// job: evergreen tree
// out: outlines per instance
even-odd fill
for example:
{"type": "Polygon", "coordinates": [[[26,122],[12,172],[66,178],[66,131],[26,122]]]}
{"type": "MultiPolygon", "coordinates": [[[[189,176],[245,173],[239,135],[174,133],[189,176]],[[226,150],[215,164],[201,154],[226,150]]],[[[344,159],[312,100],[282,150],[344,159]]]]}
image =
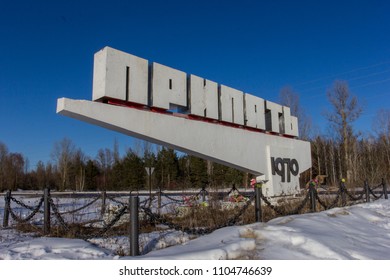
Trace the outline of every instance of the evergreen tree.
{"type": "Polygon", "coordinates": [[[236,169],[226,166],[220,164],[214,163],[213,169],[212,180],[214,186],[217,187],[233,187],[231,186],[241,187],[243,184],[245,173],[236,169]]]}
{"type": "Polygon", "coordinates": [[[192,156],[189,156],[189,175],[192,189],[193,188],[200,188],[205,187],[209,183],[207,171],[207,162],[204,160],[200,158],[192,156]]]}
{"type": "Polygon", "coordinates": [[[143,160],[138,156],[130,148],[122,161],[121,167],[123,176],[121,182],[121,189],[132,190],[137,190],[145,188],[146,172],[144,166],[143,160]]]}
{"type": "MultiPolygon", "coordinates": [[[[86,164],[85,171],[85,189],[88,190],[97,190],[99,185],[98,182],[99,177],[100,173],[99,169],[94,161],[90,160],[88,160],[86,164]]],[[[101,190],[105,190],[104,188],[101,190]]]]}
{"type": "Polygon", "coordinates": [[[158,185],[163,189],[169,189],[173,188],[177,185],[177,181],[179,173],[179,161],[176,153],[173,149],[162,148],[157,155],[157,160],[155,170],[155,177],[158,185]]]}

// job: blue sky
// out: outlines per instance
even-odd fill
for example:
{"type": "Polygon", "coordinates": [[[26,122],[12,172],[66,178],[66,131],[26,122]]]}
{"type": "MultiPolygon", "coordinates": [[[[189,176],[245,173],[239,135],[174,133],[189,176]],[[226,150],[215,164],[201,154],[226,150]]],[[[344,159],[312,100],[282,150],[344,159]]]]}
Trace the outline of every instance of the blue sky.
{"type": "Polygon", "coordinates": [[[328,108],[326,93],[336,79],[348,81],[352,93],[356,95],[364,106],[364,113],[356,123],[356,129],[370,134],[373,120],[379,109],[390,109],[390,1],[246,1],[218,1],[214,0],[200,1],[70,1],[9,1],[2,0],[0,12],[0,141],[6,144],[11,152],[19,152],[28,157],[33,169],[38,160],[49,161],[53,144],[65,137],[69,138],[88,155],[93,158],[99,148],[112,147],[116,138],[122,151],[132,145],[133,139],[56,114],[56,99],[62,97],[92,100],[92,84],[93,54],[105,46],[109,46],[255,95],[271,101],[277,101],[280,89],[289,85],[301,96],[301,104],[314,123],[322,132],[326,132],[326,122],[321,114],[328,108]]]}

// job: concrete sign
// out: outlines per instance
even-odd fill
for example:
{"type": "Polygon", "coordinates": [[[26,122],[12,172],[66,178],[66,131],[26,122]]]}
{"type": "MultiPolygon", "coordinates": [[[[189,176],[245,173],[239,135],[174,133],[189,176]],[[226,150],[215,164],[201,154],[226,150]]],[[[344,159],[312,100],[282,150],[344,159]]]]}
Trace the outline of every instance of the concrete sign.
{"type": "Polygon", "coordinates": [[[149,63],[147,60],[107,47],[95,54],[94,60],[93,101],[77,100],[62,98],[58,100],[57,107],[58,113],[165,146],[242,170],[258,176],[267,181],[263,190],[266,195],[291,194],[299,191],[299,174],[311,167],[310,143],[298,140],[298,119],[291,115],[289,108],[194,75],[188,75],[184,72],[156,63],[149,63]]]}

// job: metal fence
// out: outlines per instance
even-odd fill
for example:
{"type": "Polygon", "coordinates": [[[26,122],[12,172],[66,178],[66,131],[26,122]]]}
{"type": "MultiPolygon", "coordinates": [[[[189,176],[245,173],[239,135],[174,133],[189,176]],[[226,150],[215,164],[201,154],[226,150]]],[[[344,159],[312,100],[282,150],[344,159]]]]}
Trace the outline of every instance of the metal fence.
{"type": "MultiPolygon", "coordinates": [[[[240,224],[243,214],[248,212],[249,206],[254,206],[254,217],[256,222],[263,222],[264,211],[270,209],[277,215],[283,216],[303,213],[303,209],[313,212],[365,202],[382,198],[388,199],[387,186],[383,178],[381,184],[371,187],[365,180],[363,187],[353,190],[348,190],[342,181],[337,190],[332,191],[313,185],[303,191],[301,196],[295,197],[294,209],[286,210],[285,205],[275,202],[275,198],[269,198],[263,195],[261,187],[257,187],[249,191],[240,191],[233,187],[229,192],[210,193],[204,188],[198,192],[178,193],[157,192],[152,196],[146,197],[133,193],[121,194],[117,196],[104,192],[87,195],[92,199],[83,205],[72,210],[60,211],[60,202],[55,203],[54,198],[49,189],[45,189],[43,194],[37,198],[36,206],[29,205],[18,199],[9,191],[4,195],[5,203],[3,218],[3,228],[10,228],[10,217],[14,221],[13,225],[26,224],[32,224],[41,230],[44,235],[49,235],[52,231],[52,224],[66,232],[70,231],[76,222],[68,218],[86,209],[95,208],[94,219],[80,222],[77,229],[74,233],[74,237],[81,238],[86,240],[105,236],[111,230],[117,230],[118,224],[124,224],[129,238],[131,256],[139,255],[139,239],[140,219],[152,224],[161,224],[173,229],[196,235],[208,234],[217,229],[228,226],[240,224]],[[183,205],[188,209],[199,207],[209,207],[207,203],[212,195],[216,195],[218,200],[229,197],[231,205],[235,208],[231,216],[222,223],[211,227],[186,227],[175,222],[171,215],[164,214],[160,211],[170,205],[183,205]],[[108,207],[108,202],[116,204],[114,211],[108,207]],[[94,230],[82,230],[87,225],[94,230]],[[22,214],[21,208],[25,212],[31,212],[27,215],[22,214]],[[19,208],[19,214],[16,212],[15,208],[19,208]],[[39,216],[36,221],[32,219],[39,216]]],[[[291,197],[287,203],[291,204],[291,197]]]]}

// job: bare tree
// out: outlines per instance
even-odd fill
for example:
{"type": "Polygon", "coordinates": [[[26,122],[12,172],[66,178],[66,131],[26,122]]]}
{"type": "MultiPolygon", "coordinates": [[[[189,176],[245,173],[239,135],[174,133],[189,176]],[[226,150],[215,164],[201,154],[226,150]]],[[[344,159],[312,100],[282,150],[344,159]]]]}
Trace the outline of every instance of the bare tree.
{"type": "Polygon", "coordinates": [[[325,117],[329,120],[331,126],[337,134],[342,145],[342,152],[343,162],[345,169],[346,176],[348,183],[352,178],[352,163],[351,150],[353,141],[355,137],[352,124],[357,119],[358,119],[362,112],[362,108],[359,104],[356,96],[351,95],[347,82],[343,81],[335,81],[333,88],[327,92],[328,99],[333,108],[333,112],[329,112],[325,113],[325,117]]]}
{"type": "Polygon", "coordinates": [[[106,148],[104,149],[99,149],[98,154],[96,158],[96,160],[101,171],[102,171],[103,181],[103,189],[107,189],[108,185],[108,175],[113,165],[115,161],[116,163],[115,157],[115,153],[110,150],[111,149],[106,148]]]}
{"type": "Polygon", "coordinates": [[[38,161],[36,168],[36,173],[37,185],[38,187],[43,189],[47,185],[46,168],[43,162],[42,161],[38,161]]]}
{"type": "Polygon", "coordinates": [[[374,131],[379,135],[377,136],[385,136],[390,139],[390,109],[382,109],[378,111],[375,117],[375,122],[374,120],[373,127],[374,131]]]}
{"type": "Polygon", "coordinates": [[[379,146],[384,147],[381,149],[383,154],[382,155],[384,158],[384,165],[387,166],[387,170],[385,171],[388,175],[390,172],[390,110],[388,109],[381,109],[383,110],[379,110],[375,118],[375,121],[373,127],[375,132],[377,133],[379,141],[379,146]]]}
{"type": "Polygon", "coordinates": [[[75,184],[76,190],[81,191],[83,191],[85,186],[85,176],[86,162],[89,158],[83,153],[81,149],[78,149],[75,153],[73,157],[73,165],[75,180],[75,184]]]}
{"type": "Polygon", "coordinates": [[[4,143],[0,142],[0,190],[4,189],[6,187],[5,185],[5,181],[6,171],[5,173],[6,162],[8,154],[8,149],[6,145],[4,143]]]}
{"type": "Polygon", "coordinates": [[[22,175],[23,177],[24,171],[25,161],[23,155],[19,153],[11,153],[9,156],[11,171],[10,173],[12,182],[14,188],[18,187],[21,180],[22,175]]]}
{"type": "Polygon", "coordinates": [[[60,184],[60,190],[64,190],[68,186],[69,180],[69,171],[71,162],[75,154],[76,149],[75,146],[71,140],[67,138],[65,138],[60,141],[54,144],[51,156],[56,163],[60,176],[61,181],[60,184]]]}
{"type": "Polygon", "coordinates": [[[330,174],[324,174],[327,175],[329,177],[329,181],[331,181],[334,185],[337,181],[336,168],[336,160],[335,154],[336,154],[335,150],[336,148],[331,140],[329,140],[328,143],[329,149],[328,154],[330,165],[330,174]]]}
{"type": "Polygon", "coordinates": [[[18,153],[9,153],[6,145],[0,142],[0,190],[8,188],[9,189],[15,189],[22,186],[22,179],[24,174],[25,160],[22,154],[18,153]]]}
{"type": "Polygon", "coordinates": [[[312,130],[312,122],[311,118],[307,115],[302,107],[301,108],[299,94],[293,91],[293,89],[288,86],[281,89],[279,96],[279,100],[281,105],[289,107],[292,115],[298,118],[298,122],[299,134],[300,138],[306,140],[310,139],[313,136],[311,132],[312,130]]]}

